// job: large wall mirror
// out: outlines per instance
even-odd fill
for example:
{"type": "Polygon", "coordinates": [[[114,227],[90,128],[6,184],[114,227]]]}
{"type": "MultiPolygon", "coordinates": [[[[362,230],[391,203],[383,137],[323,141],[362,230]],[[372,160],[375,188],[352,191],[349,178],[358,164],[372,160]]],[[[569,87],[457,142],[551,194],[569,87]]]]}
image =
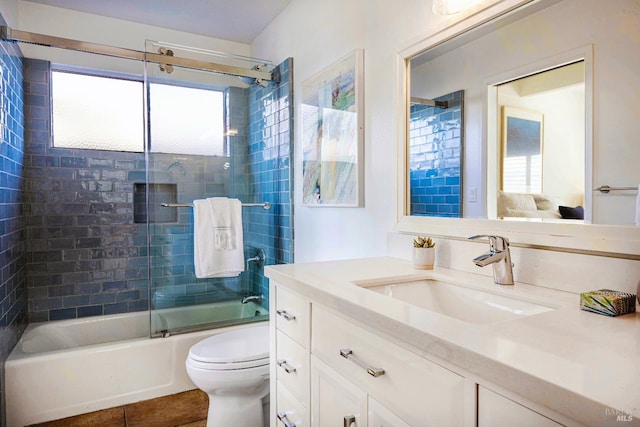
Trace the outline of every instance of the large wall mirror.
{"type": "Polygon", "coordinates": [[[637,187],[640,182],[640,54],[640,3],[634,0],[534,0],[520,2],[511,10],[506,6],[491,20],[480,17],[456,24],[402,52],[406,68],[406,127],[402,178],[404,199],[400,208],[401,230],[412,230],[412,224],[446,224],[442,222],[418,222],[414,216],[452,217],[494,220],[488,226],[495,228],[498,223],[514,222],[527,224],[527,230],[542,234],[561,229],[577,237],[594,225],[616,225],[635,233],[637,187]],[[458,191],[459,211],[451,214],[452,208],[423,203],[421,196],[435,189],[421,187],[417,178],[441,177],[437,182],[460,183],[453,191],[458,191]],[[449,164],[452,152],[457,152],[459,164],[451,169],[436,166],[449,164]],[[431,129],[446,132],[445,137],[429,136],[431,129]],[[431,107],[419,104],[420,100],[432,101],[431,107]],[[610,192],[598,191],[602,186],[611,186],[610,192]],[[428,150],[416,142],[429,142],[428,150]],[[420,124],[431,126],[423,131],[420,124]]]}

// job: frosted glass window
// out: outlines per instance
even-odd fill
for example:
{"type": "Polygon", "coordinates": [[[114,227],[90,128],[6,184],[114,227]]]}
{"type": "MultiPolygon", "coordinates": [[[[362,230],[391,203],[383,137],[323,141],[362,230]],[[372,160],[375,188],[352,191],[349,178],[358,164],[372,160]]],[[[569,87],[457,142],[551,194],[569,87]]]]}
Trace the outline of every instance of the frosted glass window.
{"type": "Polygon", "coordinates": [[[225,155],[224,137],[224,97],[221,91],[160,84],[150,84],[150,151],[154,152],[184,154],[219,156],[225,155]]]}
{"type": "Polygon", "coordinates": [[[52,75],[53,129],[53,146],[65,148],[142,152],[144,147],[143,124],[143,95],[141,82],[113,78],[54,71],[52,75]]]}

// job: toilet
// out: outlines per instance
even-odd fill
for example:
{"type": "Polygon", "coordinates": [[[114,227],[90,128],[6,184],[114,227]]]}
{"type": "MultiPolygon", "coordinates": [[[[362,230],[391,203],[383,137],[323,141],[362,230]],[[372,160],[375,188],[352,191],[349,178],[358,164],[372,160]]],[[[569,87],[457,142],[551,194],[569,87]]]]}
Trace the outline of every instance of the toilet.
{"type": "Polygon", "coordinates": [[[262,400],[269,392],[269,339],[268,324],[238,329],[209,337],[192,346],[186,360],[186,370],[193,383],[209,396],[207,427],[237,426],[250,427],[263,427],[264,418],[262,400]]]}

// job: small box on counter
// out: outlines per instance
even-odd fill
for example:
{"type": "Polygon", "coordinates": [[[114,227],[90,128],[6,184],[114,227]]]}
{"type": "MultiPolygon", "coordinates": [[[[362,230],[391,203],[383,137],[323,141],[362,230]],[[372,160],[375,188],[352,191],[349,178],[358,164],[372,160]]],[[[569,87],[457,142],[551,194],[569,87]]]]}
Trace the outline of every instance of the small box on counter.
{"type": "Polygon", "coordinates": [[[606,289],[601,290],[586,292],[580,294],[580,309],[608,316],[616,316],[636,312],[636,307],[635,301],[637,296],[634,294],[606,289]]]}

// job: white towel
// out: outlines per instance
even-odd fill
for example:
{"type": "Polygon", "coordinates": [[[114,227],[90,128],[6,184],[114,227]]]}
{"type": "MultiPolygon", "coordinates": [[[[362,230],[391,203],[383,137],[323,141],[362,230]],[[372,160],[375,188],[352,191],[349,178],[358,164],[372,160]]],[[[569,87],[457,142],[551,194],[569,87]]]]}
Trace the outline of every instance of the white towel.
{"type": "Polygon", "coordinates": [[[244,269],[243,237],[242,224],[242,206],[239,200],[220,197],[197,200],[194,200],[194,259],[195,273],[197,278],[226,277],[238,276],[244,269]]]}

